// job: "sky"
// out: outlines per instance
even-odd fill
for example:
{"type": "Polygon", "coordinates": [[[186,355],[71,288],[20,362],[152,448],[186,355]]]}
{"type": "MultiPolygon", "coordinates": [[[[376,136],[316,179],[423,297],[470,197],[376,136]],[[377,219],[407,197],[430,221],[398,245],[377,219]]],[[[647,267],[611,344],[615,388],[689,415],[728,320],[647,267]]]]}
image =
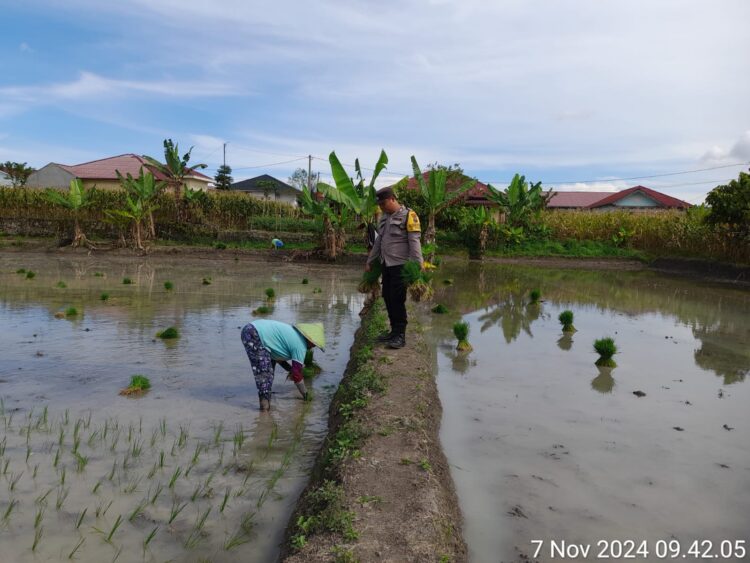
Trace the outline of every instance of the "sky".
{"type": "Polygon", "coordinates": [[[235,181],[267,173],[284,180],[313,156],[312,168],[330,181],[329,153],[334,150],[353,175],[354,158],[372,168],[383,148],[390,162],[378,185],[387,185],[410,173],[413,154],[421,166],[458,163],[470,175],[501,188],[518,172],[550,188],[607,191],[643,185],[698,204],[709,190],[750,167],[750,2],[743,0],[377,0],[212,0],[65,0],[1,1],[3,18],[0,40],[0,161],[12,160],[39,167],[51,162],[74,164],[130,152],[162,157],[162,139],[172,138],[184,151],[193,146],[191,162],[207,163],[210,176],[222,162],[224,142],[235,181]]]}

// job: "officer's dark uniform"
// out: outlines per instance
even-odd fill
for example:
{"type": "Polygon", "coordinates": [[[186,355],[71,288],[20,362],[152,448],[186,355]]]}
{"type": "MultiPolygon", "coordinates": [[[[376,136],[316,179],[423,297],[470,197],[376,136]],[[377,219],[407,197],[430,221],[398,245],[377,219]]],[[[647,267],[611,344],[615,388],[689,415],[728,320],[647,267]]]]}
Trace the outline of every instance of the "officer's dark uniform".
{"type": "MultiPolygon", "coordinates": [[[[379,259],[383,265],[382,284],[382,291],[390,322],[391,330],[388,340],[391,347],[400,347],[404,345],[407,322],[407,316],[405,304],[407,290],[401,274],[403,266],[407,261],[417,261],[421,264],[423,260],[421,249],[421,228],[417,214],[402,205],[399,210],[391,214],[383,213],[379,221],[377,230],[378,235],[368,258],[368,265],[379,259]]],[[[378,199],[392,197],[393,193],[389,188],[378,191],[378,199]]]]}

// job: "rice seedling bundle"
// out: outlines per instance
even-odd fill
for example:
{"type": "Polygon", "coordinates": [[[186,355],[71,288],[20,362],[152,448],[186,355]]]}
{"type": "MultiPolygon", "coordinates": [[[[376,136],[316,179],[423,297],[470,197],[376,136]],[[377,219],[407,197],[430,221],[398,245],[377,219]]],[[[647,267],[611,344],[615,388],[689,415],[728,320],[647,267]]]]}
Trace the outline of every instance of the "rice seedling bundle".
{"type": "Polygon", "coordinates": [[[448,308],[441,304],[438,304],[430,310],[436,314],[444,314],[448,313],[448,308]]]}
{"type": "Polygon", "coordinates": [[[364,294],[368,294],[379,288],[379,280],[382,274],[382,265],[379,261],[375,261],[370,267],[369,271],[365,271],[362,275],[362,278],[358,286],[358,291],[364,294]]]}
{"type": "Polygon", "coordinates": [[[600,355],[599,359],[595,362],[597,366],[612,367],[616,367],[616,364],[612,357],[617,353],[617,348],[614,340],[610,337],[604,337],[606,338],[597,339],[594,343],[594,349],[600,355]]]}
{"type": "Polygon", "coordinates": [[[532,304],[534,304],[538,303],[541,296],[541,291],[537,288],[530,290],[530,299],[532,304]]]}
{"type": "Polygon", "coordinates": [[[179,330],[174,327],[169,327],[161,331],[157,332],[156,337],[163,339],[175,339],[179,337],[179,330]]]}
{"type": "Polygon", "coordinates": [[[574,316],[573,312],[569,310],[564,310],[566,311],[561,312],[558,318],[562,326],[563,332],[577,332],[573,324],[574,316]]]}
{"type": "Polygon", "coordinates": [[[410,261],[405,263],[402,269],[402,277],[406,285],[410,296],[416,302],[426,301],[431,299],[434,293],[431,283],[432,276],[428,273],[423,271],[419,263],[415,261],[410,261]]]}
{"type": "Polygon", "coordinates": [[[126,285],[130,285],[132,284],[132,280],[130,278],[126,277],[122,279],[122,284],[126,285]]]}
{"type": "Polygon", "coordinates": [[[269,314],[274,310],[270,307],[265,305],[261,305],[252,311],[252,314],[256,316],[265,315],[269,314]]]}
{"type": "Polygon", "coordinates": [[[120,391],[119,394],[127,396],[143,394],[151,388],[151,384],[149,378],[143,375],[137,374],[132,376],[128,386],[120,391]]]}
{"type": "Polygon", "coordinates": [[[274,288],[266,288],[264,292],[268,301],[270,302],[274,300],[275,298],[275,292],[274,288]]]}
{"type": "Polygon", "coordinates": [[[468,352],[474,349],[473,348],[468,341],[468,335],[470,331],[469,323],[465,322],[458,322],[453,325],[453,331],[454,335],[458,341],[456,348],[459,351],[468,352]]]}
{"type": "Polygon", "coordinates": [[[164,284],[164,286],[165,290],[169,291],[173,289],[174,287],[174,286],[173,282],[169,281],[165,281],[164,284]]]}

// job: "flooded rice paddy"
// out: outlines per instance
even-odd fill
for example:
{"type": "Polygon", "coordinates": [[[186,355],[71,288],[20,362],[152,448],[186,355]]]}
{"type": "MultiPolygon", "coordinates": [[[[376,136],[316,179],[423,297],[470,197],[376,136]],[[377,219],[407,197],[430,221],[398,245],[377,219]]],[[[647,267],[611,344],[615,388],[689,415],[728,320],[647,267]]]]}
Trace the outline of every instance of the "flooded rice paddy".
{"type": "Polygon", "coordinates": [[[595,560],[598,540],[646,541],[651,555],[634,558],[656,560],[655,543],[660,540],[678,540],[684,554],[694,540],[711,540],[716,555],[723,540],[750,542],[750,353],[750,292],[676,279],[645,272],[589,272],[471,264],[469,268],[447,265],[435,276],[439,288],[443,279],[453,278],[434,298],[449,307],[450,315],[430,315],[428,332],[437,350],[439,388],[444,411],[441,437],[457,488],[465,521],[465,534],[472,561],[550,560],[550,540],[594,546],[588,557],[571,557],[567,560],[595,560]],[[593,340],[613,336],[618,348],[615,369],[597,368],[593,340]],[[469,341],[475,349],[469,355],[456,353],[451,324],[462,318],[470,324],[469,341]],[[574,312],[576,333],[564,336],[557,316],[566,308],[574,312]],[[540,288],[543,302],[529,305],[529,290],[540,288]],[[535,559],[533,539],[546,542],[535,559]]]}
{"type": "Polygon", "coordinates": [[[360,269],[222,260],[135,261],[131,259],[65,258],[15,254],[3,256],[0,277],[0,558],[1,562],[76,560],[83,561],[273,561],[294,502],[306,481],[308,469],[325,433],[329,401],[347,362],[363,299],[356,291],[360,269]],[[264,289],[274,287],[273,318],[288,322],[325,322],[328,344],[325,355],[317,350],[315,358],[324,371],[311,383],[315,400],[304,404],[283,370],[277,368],[272,413],[259,414],[256,389],[239,335],[241,326],[254,319],[250,311],[265,303],[264,289]],[[138,399],[117,395],[135,373],[149,376],[153,388],[138,399]],[[174,341],[158,340],[156,333],[173,325],[181,335],[174,341]]]}

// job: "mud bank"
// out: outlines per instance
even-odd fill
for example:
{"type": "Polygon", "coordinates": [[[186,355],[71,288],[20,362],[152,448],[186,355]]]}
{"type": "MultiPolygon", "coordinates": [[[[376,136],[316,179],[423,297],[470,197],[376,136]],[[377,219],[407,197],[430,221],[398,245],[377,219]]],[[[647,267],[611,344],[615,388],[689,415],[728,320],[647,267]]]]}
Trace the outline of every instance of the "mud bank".
{"type": "Polygon", "coordinates": [[[382,302],[377,302],[363,313],[362,325],[355,338],[350,362],[330,409],[329,434],[316,461],[310,483],[303,493],[289,524],[280,561],[291,562],[326,561],[467,561],[467,552],[461,529],[461,518],[454,487],[439,438],[442,410],[433,373],[433,359],[417,325],[411,323],[406,349],[389,350],[376,345],[374,339],[386,326],[382,302]]]}

